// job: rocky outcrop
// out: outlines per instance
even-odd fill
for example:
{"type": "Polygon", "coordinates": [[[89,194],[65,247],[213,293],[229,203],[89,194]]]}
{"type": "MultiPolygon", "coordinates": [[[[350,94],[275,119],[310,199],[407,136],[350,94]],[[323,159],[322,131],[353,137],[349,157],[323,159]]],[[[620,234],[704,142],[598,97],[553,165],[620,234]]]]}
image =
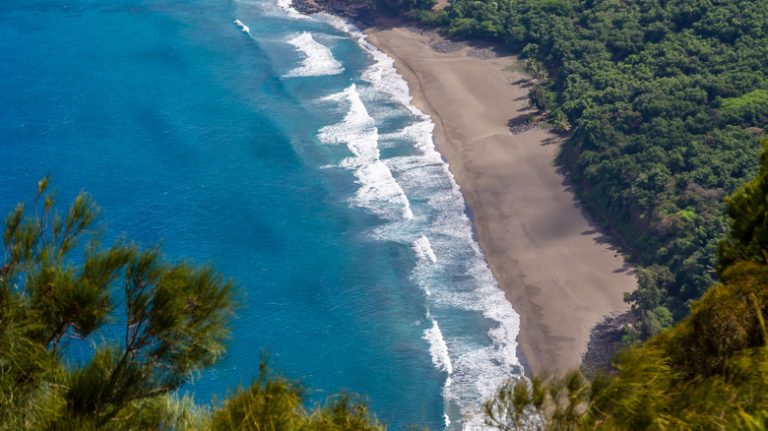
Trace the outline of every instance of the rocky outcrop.
{"type": "Polygon", "coordinates": [[[612,360],[614,356],[622,347],[622,337],[627,326],[636,324],[636,319],[634,315],[631,311],[618,314],[612,314],[606,317],[592,329],[590,339],[585,353],[582,358],[581,370],[586,376],[591,377],[600,372],[609,372],[612,368],[612,360]]]}
{"type": "Polygon", "coordinates": [[[293,0],[293,7],[301,13],[306,14],[312,14],[322,12],[326,12],[333,15],[351,19],[356,22],[364,24],[368,24],[372,23],[374,18],[369,2],[344,0],[293,0]]]}

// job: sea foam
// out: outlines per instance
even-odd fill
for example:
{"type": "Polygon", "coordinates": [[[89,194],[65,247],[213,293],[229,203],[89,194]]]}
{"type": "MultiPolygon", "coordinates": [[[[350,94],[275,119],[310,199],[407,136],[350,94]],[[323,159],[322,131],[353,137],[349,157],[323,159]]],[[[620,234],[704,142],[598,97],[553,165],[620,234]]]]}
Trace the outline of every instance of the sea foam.
{"type": "Polygon", "coordinates": [[[430,353],[435,364],[439,369],[448,373],[448,384],[450,384],[450,376],[453,372],[453,369],[450,356],[448,352],[448,347],[443,336],[438,324],[435,320],[432,319],[432,326],[424,331],[424,338],[430,343],[430,353]]]}
{"type": "Polygon", "coordinates": [[[380,158],[378,146],[378,130],[375,125],[360,97],[357,86],[353,84],[343,91],[324,99],[324,101],[344,102],[348,103],[348,111],[340,123],[324,127],[318,133],[319,141],[328,144],[345,144],[352,155],[341,162],[341,166],[354,170],[355,176],[360,187],[351,201],[354,205],[368,210],[386,219],[412,219],[413,215],[408,199],[399,184],[393,177],[389,169],[380,158]]]}
{"type": "Polygon", "coordinates": [[[413,243],[413,248],[417,256],[421,260],[426,262],[437,263],[437,258],[432,248],[428,238],[422,235],[413,243]]]}
{"type": "Polygon", "coordinates": [[[333,75],[344,72],[343,66],[334,58],[330,49],[324,45],[316,41],[309,32],[304,32],[286,41],[300,52],[303,57],[301,65],[288,72],[284,77],[303,77],[333,75]]]}
{"type": "Polygon", "coordinates": [[[241,21],[239,19],[235,19],[233,22],[241,31],[250,35],[250,28],[241,21]]]}
{"type": "Polygon", "coordinates": [[[371,232],[373,238],[410,245],[416,260],[410,279],[425,292],[425,314],[423,338],[427,341],[431,358],[436,368],[446,374],[443,390],[445,430],[486,431],[482,405],[508,378],[523,378],[523,369],[516,355],[519,317],[498,286],[475,239],[462,194],[449,168],[435,147],[432,134],[434,126],[430,118],[413,105],[407,84],[394,67],[394,61],[367,41],[365,34],[346,20],[322,13],[312,17],[327,23],[350,36],[373,61],[361,75],[362,83],[353,84],[341,92],[323,99],[321,103],[335,103],[348,109],[339,123],[320,128],[318,139],[325,144],[344,144],[351,154],[339,166],[352,170],[360,187],[350,200],[351,204],[380,216],[386,222],[371,232]],[[411,121],[404,128],[381,135],[370,112],[385,116],[408,115],[411,121]],[[366,103],[376,106],[378,101],[399,106],[401,113],[382,113],[367,108],[366,103]],[[382,159],[378,148],[403,149],[405,154],[382,159]],[[479,327],[476,316],[480,314],[487,322],[479,327]]]}
{"type": "Polygon", "coordinates": [[[432,133],[434,126],[430,118],[413,105],[407,84],[394,67],[394,61],[369,43],[363,33],[347,21],[321,13],[319,18],[350,35],[374,62],[363,72],[362,78],[379,97],[383,95],[405,108],[411,117],[411,123],[400,130],[378,137],[381,145],[410,147],[410,154],[383,160],[392,176],[414,207],[420,207],[420,217],[413,220],[392,222],[381,226],[373,234],[380,239],[410,243],[418,260],[411,277],[426,293],[427,318],[433,325],[425,330],[424,337],[429,343],[429,350],[436,368],[447,373],[443,393],[446,406],[445,429],[485,430],[482,402],[492,396],[495,390],[509,378],[523,378],[523,369],[517,357],[517,336],[519,332],[519,317],[498,286],[474,237],[471,222],[466,213],[465,201],[447,165],[435,148],[432,133]],[[465,330],[468,312],[481,314],[488,322],[486,336],[465,330]]]}
{"type": "Polygon", "coordinates": [[[290,18],[297,19],[307,19],[308,17],[302,14],[297,10],[293,6],[293,0],[277,0],[277,4],[279,8],[285,12],[290,18]]]}

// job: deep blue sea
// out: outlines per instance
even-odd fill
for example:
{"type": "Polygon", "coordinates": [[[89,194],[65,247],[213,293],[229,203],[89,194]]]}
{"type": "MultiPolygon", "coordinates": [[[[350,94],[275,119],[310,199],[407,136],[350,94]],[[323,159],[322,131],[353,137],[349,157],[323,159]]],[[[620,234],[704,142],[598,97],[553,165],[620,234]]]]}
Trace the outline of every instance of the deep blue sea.
{"type": "Polygon", "coordinates": [[[38,179],[49,173],[63,203],[86,189],[99,204],[107,241],[126,237],[149,247],[160,244],[168,257],[211,265],[237,281],[243,295],[226,358],[182,389],[203,404],[254,377],[262,353],[268,353],[272,367],[307,386],[313,403],[340,389],[363,394],[379,417],[396,430],[415,424],[433,429],[481,429],[477,406],[505,378],[521,374],[515,353],[518,318],[497,287],[478,246],[458,187],[432,142],[432,121],[411,105],[407,87],[388,58],[366,42],[359,30],[341,20],[323,15],[305,17],[273,0],[244,1],[228,0],[3,0],[0,5],[0,211],[32,197],[38,179]]]}

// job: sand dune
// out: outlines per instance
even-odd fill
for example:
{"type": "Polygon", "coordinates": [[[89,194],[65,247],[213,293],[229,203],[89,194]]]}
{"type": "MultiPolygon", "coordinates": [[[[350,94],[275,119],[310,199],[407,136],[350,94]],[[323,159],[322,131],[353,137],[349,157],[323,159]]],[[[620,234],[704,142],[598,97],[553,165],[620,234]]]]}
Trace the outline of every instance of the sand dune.
{"type": "Polygon", "coordinates": [[[554,163],[561,141],[556,135],[537,127],[515,135],[509,131],[508,122],[528,115],[527,89],[520,81],[528,78],[517,70],[515,57],[486,58],[469,48],[441,54],[430,47],[430,36],[404,28],[368,29],[369,40],[395,59],[397,67],[407,80],[417,106],[432,117],[436,125],[435,135],[439,147],[464,194],[472,213],[480,243],[492,270],[507,297],[521,316],[520,344],[533,372],[561,370],[578,367],[592,328],[606,314],[627,309],[622,300],[623,293],[633,290],[636,282],[632,269],[604,240],[582,211],[554,163]]]}

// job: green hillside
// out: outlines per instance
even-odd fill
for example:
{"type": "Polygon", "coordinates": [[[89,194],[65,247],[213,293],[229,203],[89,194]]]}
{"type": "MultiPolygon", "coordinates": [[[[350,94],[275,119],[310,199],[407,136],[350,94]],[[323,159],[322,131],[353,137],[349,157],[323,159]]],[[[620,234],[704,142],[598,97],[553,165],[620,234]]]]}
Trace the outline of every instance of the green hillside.
{"type": "Polygon", "coordinates": [[[436,14],[418,10],[414,15],[456,37],[493,41],[521,54],[536,80],[531,92],[531,102],[549,113],[555,125],[571,132],[560,159],[577,185],[579,197],[641,266],[638,290],[627,297],[641,318],[643,335],[657,333],[671,310],[677,319],[687,315],[689,301],[699,298],[716,277],[716,243],[725,228],[723,198],[755,172],[758,142],[768,123],[768,3],[759,1],[661,0],[453,0],[447,9],[436,14]]]}

